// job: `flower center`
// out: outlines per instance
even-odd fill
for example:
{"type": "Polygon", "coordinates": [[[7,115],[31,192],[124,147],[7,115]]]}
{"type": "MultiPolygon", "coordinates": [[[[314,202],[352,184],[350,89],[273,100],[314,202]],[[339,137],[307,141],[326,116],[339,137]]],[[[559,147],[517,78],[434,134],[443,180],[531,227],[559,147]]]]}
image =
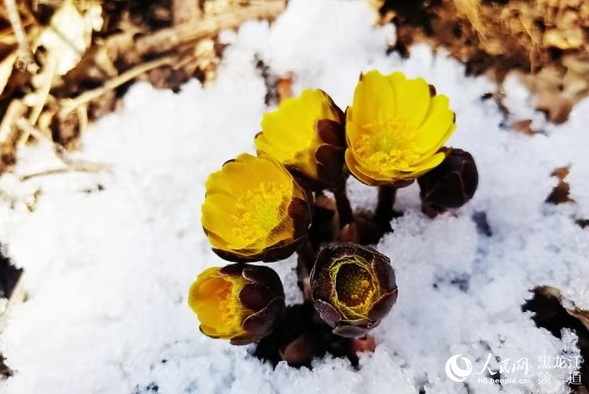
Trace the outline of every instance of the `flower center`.
{"type": "Polygon", "coordinates": [[[235,237],[240,240],[242,244],[248,245],[258,240],[266,238],[271,231],[280,223],[281,218],[284,214],[285,205],[284,202],[288,193],[288,189],[285,185],[281,185],[274,183],[262,183],[255,189],[249,190],[246,194],[238,199],[236,203],[236,208],[237,212],[234,217],[237,226],[232,230],[235,237]]]}
{"type": "Polygon", "coordinates": [[[408,122],[401,118],[397,117],[367,123],[362,126],[364,133],[354,145],[354,149],[361,158],[370,165],[380,169],[388,170],[407,167],[414,163],[419,159],[419,155],[416,150],[417,146],[416,139],[416,131],[408,122]]]}
{"type": "Polygon", "coordinates": [[[372,277],[368,271],[356,263],[345,263],[340,266],[335,278],[335,284],[338,300],[346,306],[350,308],[354,308],[362,305],[370,300],[375,288],[372,277]]]}

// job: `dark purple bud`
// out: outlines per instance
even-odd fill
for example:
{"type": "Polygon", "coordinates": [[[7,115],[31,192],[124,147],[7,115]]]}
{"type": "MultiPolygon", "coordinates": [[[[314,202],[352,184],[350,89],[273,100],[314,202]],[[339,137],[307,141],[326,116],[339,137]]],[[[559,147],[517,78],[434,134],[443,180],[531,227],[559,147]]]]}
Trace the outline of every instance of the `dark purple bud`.
{"type": "Polygon", "coordinates": [[[424,211],[442,212],[447,209],[460,207],[470,200],[473,196],[476,190],[478,183],[478,171],[474,160],[471,154],[463,150],[451,148],[447,150],[446,157],[442,163],[418,179],[418,183],[420,187],[420,195],[424,207],[424,211]]]}
{"type": "Polygon", "coordinates": [[[318,254],[316,262],[310,276],[310,281],[313,304],[320,317],[325,323],[334,328],[332,333],[346,337],[360,337],[379,324],[391,309],[397,298],[397,289],[394,272],[389,259],[374,249],[352,243],[332,243],[323,248],[318,254]]]}

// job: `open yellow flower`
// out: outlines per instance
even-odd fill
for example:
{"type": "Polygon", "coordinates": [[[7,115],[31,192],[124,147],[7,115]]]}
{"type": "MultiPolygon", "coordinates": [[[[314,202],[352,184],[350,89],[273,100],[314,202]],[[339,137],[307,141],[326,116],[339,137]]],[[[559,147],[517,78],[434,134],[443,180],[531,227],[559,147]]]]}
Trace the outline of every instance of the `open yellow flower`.
{"type": "Polygon", "coordinates": [[[206,195],[202,210],[202,225],[215,252],[226,260],[242,262],[247,261],[274,261],[286,258],[292,254],[306,233],[311,220],[311,208],[308,194],[293,178],[285,168],[273,159],[263,156],[258,157],[247,154],[242,154],[234,160],[225,163],[221,170],[211,174],[206,183],[206,195]]]}
{"type": "Polygon", "coordinates": [[[344,117],[342,112],[328,95],[320,89],[315,90],[305,89],[298,98],[290,98],[282,102],[277,110],[264,115],[261,125],[263,130],[255,138],[256,147],[259,153],[270,155],[294,173],[302,177],[318,189],[333,183],[342,178],[343,174],[345,140],[344,133],[344,117]]]}
{"type": "Polygon", "coordinates": [[[233,344],[243,344],[255,341],[270,333],[274,324],[284,306],[284,292],[279,276],[269,267],[240,264],[234,264],[223,267],[211,267],[200,273],[190,289],[188,299],[189,306],[196,314],[201,324],[200,329],[206,335],[214,338],[227,339],[231,340],[233,344]]]}
{"type": "Polygon", "coordinates": [[[421,78],[409,80],[399,71],[386,76],[375,70],[362,75],[355,90],[353,105],[347,109],[346,120],[346,136],[348,147],[345,154],[346,165],[352,174],[363,183],[370,185],[383,185],[406,184],[440,164],[446,155],[439,151],[455,129],[455,115],[449,108],[448,96],[431,94],[429,85],[421,78]]]}

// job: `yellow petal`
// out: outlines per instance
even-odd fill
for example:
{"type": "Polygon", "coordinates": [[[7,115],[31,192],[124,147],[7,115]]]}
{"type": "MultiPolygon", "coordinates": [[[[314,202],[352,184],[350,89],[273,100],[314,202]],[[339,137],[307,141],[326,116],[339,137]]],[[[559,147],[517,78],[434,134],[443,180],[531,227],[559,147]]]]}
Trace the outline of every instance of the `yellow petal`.
{"type": "MultiPolygon", "coordinates": [[[[250,163],[248,158],[241,156],[234,160],[224,164],[221,170],[210,174],[206,184],[207,195],[216,194],[224,194],[230,196],[238,196],[250,189],[257,187],[264,179],[258,172],[253,170],[257,168],[256,163],[250,163]]],[[[246,156],[255,157],[250,155],[246,156]]]]}
{"type": "Polygon", "coordinates": [[[350,149],[347,149],[345,153],[345,159],[346,165],[348,169],[352,174],[355,177],[361,182],[369,186],[373,185],[373,180],[365,175],[360,171],[360,167],[350,149]]]}
{"type": "Polygon", "coordinates": [[[429,156],[437,152],[447,141],[451,136],[455,130],[456,128],[456,124],[452,123],[448,129],[442,136],[438,143],[432,146],[429,150],[424,153],[422,157],[424,158],[429,156]]]}
{"type": "Polygon", "coordinates": [[[443,161],[445,157],[445,153],[439,152],[430,157],[423,161],[415,165],[415,166],[412,170],[410,179],[413,179],[422,175],[432,169],[438,166],[443,161]]]}
{"type": "Polygon", "coordinates": [[[386,77],[376,70],[372,70],[362,75],[357,85],[354,93],[353,108],[355,121],[360,125],[365,125],[388,118],[395,112],[395,106],[394,93],[392,88],[386,77]]]}
{"type": "Polygon", "coordinates": [[[219,274],[220,267],[211,267],[200,274],[192,285],[189,292],[188,302],[191,308],[196,314],[201,324],[202,331],[207,335],[228,339],[235,337],[244,333],[241,323],[245,315],[249,312],[240,304],[237,296],[238,292],[245,282],[244,278],[239,278],[233,279],[219,274]]]}
{"type": "MultiPolygon", "coordinates": [[[[359,139],[362,135],[362,131],[358,124],[355,122],[350,119],[352,118],[348,118],[346,122],[346,126],[345,133],[346,137],[347,145],[350,146],[354,145],[359,139]]],[[[348,115],[349,117],[352,115],[348,115]]]]}
{"type": "Polygon", "coordinates": [[[218,243],[219,239],[227,240],[232,238],[233,229],[237,226],[236,220],[237,212],[234,199],[224,194],[215,194],[213,195],[207,195],[201,209],[201,222],[204,228],[216,234],[218,238],[214,237],[209,237],[213,247],[220,248],[225,248],[229,242],[218,243]]]}
{"type": "Polygon", "coordinates": [[[309,132],[309,127],[301,126],[301,118],[296,118],[289,112],[272,112],[264,115],[262,122],[262,126],[263,134],[267,143],[266,147],[258,145],[256,141],[256,148],[265,153],[270,154],[280,161],[291,160],[297,152],[308,149],[312,137],[309,132]]]}
{"type": "Polygon", "coordinates": [[[346,123],[348,122],[352,122],[353,120],[353,113],[352,115],[353,110],[351,106],[348,106],[346,109],[345,113],[346,117],[346,123]]]}
{"type": "MultiPolygon", "coordinates": [[[[454,114],[449,108],[449,100],[447,96],[441,95],[437,95],[431,100],[431,104],[429,110],[423,123],[418,130],[418,137],[419,151],[423,153],[432,150],[433,147],[439,144],[441,140],[449,138],[448,131],[453,123],[454,119],[454,114]]],[[[444,140],[442,144],[446,141],[444,140]]]]}
{"type": "Polygon", "coordinates": [[[316,177],[316,162],[313,154],[316,148],[321,142],[318,137],[315,128],[317,121],[321,119],[327,119],[339,121],[339,117],[331,106],[331,99],[322,91],[305,89],[299,97],[286,99],[276,111],[265,114],[262,121],[262,134],[255,141],[258,151],[270,155],[285,165],[294,165],[312,178],[316,177]]]}
{"type": "Polygon", "coordinates": [[[392,85],[395,92],[396,111],[407,120],[412,127],[416,129],[422,124],[430,105],[430,93],[429,86],[423,78],[419,78],[412,80],[408,80],[401,72],[395,72],[387,77],[392,85]]]}
{"type": "Polygon", "coordinates": [[[390,172],[386,173],[374,171],[370,171],[368,167],[360,165],[349,148],[345,153],[345,159],[348,170],[361,182],[367,185],[372,186],[392,183],[398,179],[399,172],[390,172]]]}

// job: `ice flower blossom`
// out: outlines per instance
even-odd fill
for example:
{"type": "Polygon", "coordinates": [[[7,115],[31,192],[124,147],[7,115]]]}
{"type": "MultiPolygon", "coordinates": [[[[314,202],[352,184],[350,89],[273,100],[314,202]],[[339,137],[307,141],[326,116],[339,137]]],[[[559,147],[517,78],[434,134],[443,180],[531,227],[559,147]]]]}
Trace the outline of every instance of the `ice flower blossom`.
{"type": "Polygon", "coordinates": [[[314,306],[323,321],[333,328],[333,333],[346,337],[359,337],[364,335],[371,329],[377,326],[384,317],[389,313],[397,298],[398,293],[394,272],[389,259],[382,254],[371,248],[351,243],[332,243],[322,249],[318,254],[316,262],[310,276],[311,289],[314,306]]]}
{"type": "Polygon", "coordinates": [[[305,235],[311,221],[312,211],[309,194],[297,183],[289,172],[274,159],[265,156],[259,157],[243,154],[233,160],[226,162],[220,170],[211,174],[206,183],[206,194],[202,209],[202,225],[213,249],[219,256],[227,260],[236,262],[259,261],[271,262],[289,257],[295,250],[305,235]]]}
{"type": "Polygon", "coordinates": [[[448,96],[436,95],[423,78],[408,79],[399,71],[386,76],[375,70],[362,74],[356,87],[352,106],[348,107],[346,115],[346,130],[347,148],[345,156],[347,168],[360,181],[368,185],[405,185],[437,166],[443,161],[445,154],[439,150],[455,129],[455,115],[449,108],[448,96]]]}
{"type": "Polygon", "coordinates": [[[207,269],[200,274],[192,285],[189,291],[188,303],[199,319],[201,332],[210,337],[231,340],[231,344],[247,344],[258,340],[270,333],[284,306],[284,292],[279,276],[270,267],[240,264],[234,264],[223,267],[212,267],[207,269]]]}
{"type": "Polygon", "coordinates": [[[265,114],[261,123],[262,131],[256,136],[255,142],[258,152],[272,156],[296,175],[300,176],[316,189],[320,189],[336,182],[342,178],[343,174],[345,145],[344,126],[344,115],[329,96],[321,90],[304,89],[299,97],[287,99],[281,103],[277,110],[265,114]]]}

